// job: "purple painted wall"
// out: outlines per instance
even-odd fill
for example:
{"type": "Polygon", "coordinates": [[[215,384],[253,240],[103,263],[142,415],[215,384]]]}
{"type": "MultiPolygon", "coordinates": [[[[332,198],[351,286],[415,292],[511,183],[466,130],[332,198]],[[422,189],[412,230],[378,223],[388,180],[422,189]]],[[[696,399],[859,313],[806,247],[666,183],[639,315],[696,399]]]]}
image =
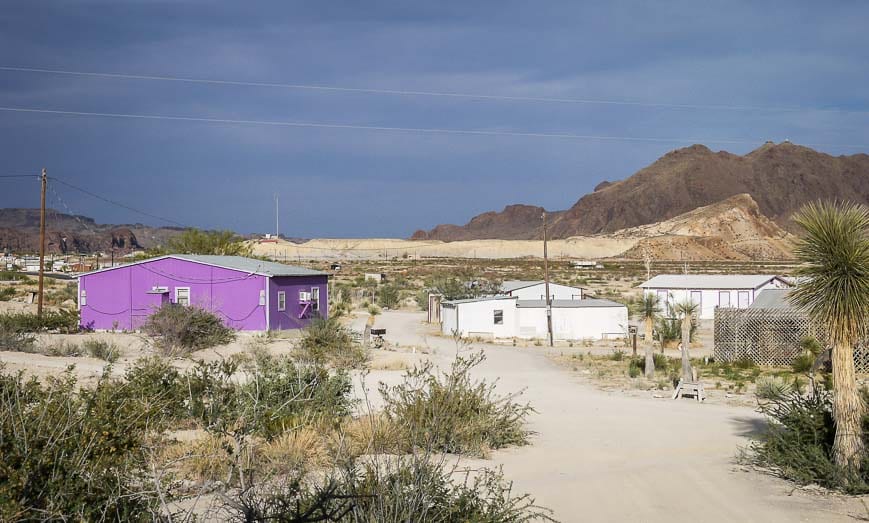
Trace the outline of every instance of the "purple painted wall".
{"type": "Polygon", "coordinates": [[[308,323],[309,319],[299,319],[299,288],[321,287],[321,304],[324,316],[327,308],[326,289],[327,276],[283,277],[269,278],[236,270],[217,267],[187,260],[164,258],[125,266],[80,277],[80,292],[86,292],[86,304],[81,307],[81,323],[83,327],[97,329],[119,329],[134,330],[139,328],[153,309],[168,301],[175,302],[177,287],[190,287],[190,303],[212,311],[221,316],[230,327],[243,330],[266,330],[266,305],[260,305],[260,290],[269,292],[269,313],[274,319],[271,323],[271,329],[297,328],[308,323]],[[287,311],[277,312],[277,291],[287,289],[287,311]],[[168,294],[147,294],[153,287],[168,287],[168,294]]]}
{"type": "Polygon", "coordinates": [[[308,324],[310,320],[318,315],[324,317],[328,317],[327,276],[319,276],[289,277],[285,276],[271,278],[269,300],[269,313],[271,329],[280,330],[285,329],[302,328],[308,324]],[[320,298],[320,311],[315,311],[310,306],[302,316],[304,306],[300,302],[299,295],[300,291],[311,293],[313,288],[319,288],[320,298]],[[280,291],[286,292],[286,311],[278,311],[279,300],[277,296],[280,291]]]}

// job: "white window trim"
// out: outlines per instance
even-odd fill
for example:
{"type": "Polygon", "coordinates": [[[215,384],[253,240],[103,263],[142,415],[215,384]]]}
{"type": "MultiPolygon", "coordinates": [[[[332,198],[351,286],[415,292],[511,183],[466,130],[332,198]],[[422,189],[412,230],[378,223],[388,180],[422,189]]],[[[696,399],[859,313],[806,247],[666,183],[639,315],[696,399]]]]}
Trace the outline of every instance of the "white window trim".
{"type": "Polygon", "coordinates": [[[493,324],[496,325],[503,325],[504,323],[504,313],[503,309],[497,309],[493,310],[493,324]],[[499,312],[501,317],[501,322],[497,322],[497,316],[499,312]]]}
{"type": "Polygon", "coordinates": [[[731,306],[731,295],[730,291],[718,291],[718,306],[724,308],[730,308],[731,306]],[[726,305],[722,305],[722,296],[727,296],[727,303],[726,305]]]}
{"type": "Polygon", "coordinates": [[[277,291],[277,310],[281,312],[286,311],[286,291],[277,291]]]}
{"type": "Polygon", "coordinates": [[[175,295],[175,304],[178,304],[179,294],[179,290],[186,290],[187,292],[187,303],[186,307],[190,305],[192,301],[192,297],[191,288],[189,287],[175,287],[174,291],[175,295]]]}
{"type": "Polygon", "coordinates": [[[312,287],[310,292],[311,294],[311,301],[314,303],[312,308],[315,312],[320,310],[320,287],[312,287]]]}

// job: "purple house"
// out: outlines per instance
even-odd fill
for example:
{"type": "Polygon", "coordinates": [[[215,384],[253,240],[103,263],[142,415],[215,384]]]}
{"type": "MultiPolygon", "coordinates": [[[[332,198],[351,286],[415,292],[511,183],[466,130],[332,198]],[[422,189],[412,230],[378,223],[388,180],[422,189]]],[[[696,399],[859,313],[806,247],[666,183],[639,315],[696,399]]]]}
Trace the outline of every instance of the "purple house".
{"type": "Polygon", "coordinates": [[[139,329],[154,309],[168,303],[200,306],[220,316],[228,326],[241,330],[279,330],[305,327],[314,317],[328,315],[327,274],[309,269],[237,256],[193,255],[168,255],[126,265],[91,272],[79,276],[79,307],[82,327],[100,330],[118,329],[133,330],[139,329]]]}

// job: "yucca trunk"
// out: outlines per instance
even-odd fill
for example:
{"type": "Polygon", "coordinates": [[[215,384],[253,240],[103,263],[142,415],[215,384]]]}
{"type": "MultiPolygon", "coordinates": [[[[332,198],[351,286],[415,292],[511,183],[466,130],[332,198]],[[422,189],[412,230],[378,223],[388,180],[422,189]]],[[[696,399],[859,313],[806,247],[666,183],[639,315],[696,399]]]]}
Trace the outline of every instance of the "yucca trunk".
{"type": "Polygon", "coordinates": [[[645,377],[648,379],[653,379],[655,370],[654,366],[653,349],[653,325],[651,316],[650,317],[645,318],[645,337],[644,341],[645,349],[645,377]]]}
{"type": "Polygon", "coordinates": [[[681,332],[681,341],[682,348],[681,352],[682,364],[682,380],[685,382],[693,381],[693,375],[689,357],[690,336],[692,319],[690,315],[686,314],[682,319],[681,332]]]}
{"type": "Polygon", "coordinates": [[[836,464],[840,467],[854,471],[859,470],[864,450],[862,435],[862,416],[866,407],[857,388],[854,363],[853,344],[840,342],[834,346],[832,353],[833,395],[833,415],[836,427],[833,449],[833,457],[836,464]]]}

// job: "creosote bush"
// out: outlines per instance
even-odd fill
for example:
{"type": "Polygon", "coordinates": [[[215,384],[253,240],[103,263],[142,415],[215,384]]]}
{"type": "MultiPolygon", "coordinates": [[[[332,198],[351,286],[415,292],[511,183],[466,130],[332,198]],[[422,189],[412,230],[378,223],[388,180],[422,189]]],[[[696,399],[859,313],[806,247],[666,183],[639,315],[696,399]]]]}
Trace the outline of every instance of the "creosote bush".
{"type": "Polygon", "coordinates": [[[120,349],[113,343],[104,340],[92,339],[82,341],[81,346],[84,352],[90,356],[96,358],[101,359],[110,363],[117,361],[121,354],[120,349]]]}
{"type": "Polygon", "coordinates": [[[407,372],[402,383],[391,388],[381,383],[379,391],[384,400],[384,414],[402,433],[402,451],[409,451],[415,448],[424,448],[439,452],[485,456],[489,450],[514,445],[526,445],[531,434],[525,427],[525,419],[533,410],[529,405],[516,403],[513,396],[500,396],[495,391],[495,384],[474,380],[469,373],[485,359],[481,352],[467,357],[457,357],[448,372],[438,373],[429,362],[407,372]]]}
{"type": "Polygon", "coordinates": [[[330,365],[337,368],[346,369],[362,367],[368,361],[368,354],[355,333],[343,325],[334,316],[326,319],[316,317],[304,331],[302,338],[298,341],[296,357],[301,362],[322,365],[330,365]]]}
{"type": "Polygon", "coordinates": [[[175,304],[167,304],[157,309],[148,318],[142,328],[143,332],[156,338],[156,344],[166,356],[182,356],[198,350],[228,343],[234,340],[236,335],[235,330],[227,327],[219,317],[211,312],[196,306],[182,306],[175,304]]]}
{"type": "Polygon", "coordinates": [[[0,332],[15,333],[28,333],[49,332],[74,333],[79,331],[79,318],[78,311],[61,310],[45,310],[41,318],[37,314],[24,312],[0,314],[0,332]]]}
{"type": "MultiPolygon", "coordinates": [[[[745,459],[797,484],[815,484],[852,494],[869,494],[869,454],[863,456],[861,470],[846,470],[837,466],[833,459],[833,443],[835,432],[830,393],[820,388],[816,388],[807,395],[794,391],[776,395],[760,405],[759,410],[769,418],[770,423],[760,440],[753,445],[745,459]]],[[[869,413],[864,413],[862,427],[864,441],[869,445],[869,413]]],[[[863,390],[864,400],[869,399],[869,392],[863,390]]]]}

